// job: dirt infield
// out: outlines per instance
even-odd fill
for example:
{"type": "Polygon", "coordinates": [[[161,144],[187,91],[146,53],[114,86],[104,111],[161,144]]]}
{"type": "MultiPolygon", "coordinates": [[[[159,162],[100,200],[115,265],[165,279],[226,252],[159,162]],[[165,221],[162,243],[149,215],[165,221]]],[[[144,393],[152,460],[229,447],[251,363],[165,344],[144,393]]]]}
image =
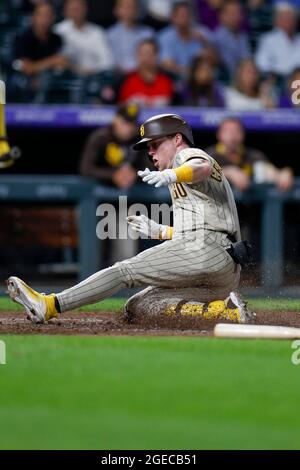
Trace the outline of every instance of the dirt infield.
{"type": "MultiPolygon", "coordinates": [[[[65,314],[58,320],[52,320],[46,324],[40,325],[34,325],[27,320],[21,312],[0,312],[0,334],[33,334],[56,335],[95,335],[110,336],[114,335],[139,336],[211,336],[216,322],[207,320],[200,318],[180,317],[140,320],[132,324],[128,324],[120,312],[94,312],[83,313],[75,312],[65,314]]],[[[265,312],[261,311],[257,312],[256,323],[263,325],[282,325],[287,326],[300,327],[300,314],[293,312],[265,312]]]]}

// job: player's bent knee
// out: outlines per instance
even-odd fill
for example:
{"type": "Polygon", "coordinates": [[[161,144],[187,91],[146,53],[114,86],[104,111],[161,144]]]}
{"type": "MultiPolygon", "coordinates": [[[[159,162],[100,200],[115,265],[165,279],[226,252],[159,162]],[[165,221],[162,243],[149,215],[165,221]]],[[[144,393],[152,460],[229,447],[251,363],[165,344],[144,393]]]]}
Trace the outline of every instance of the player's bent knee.
{"type": "Polygon", "coordinates": [[[166,314],[171,304],[177,303],[180,299],[178,298],[173,298],[172,293],[168,291],[168,296],[164,289],[151,286],[129,298],[124,307],[124,314],[126,321],[132,323],[148,319],[152,320],[160,317],[166,314]]]}
{"type": "Polygon", "coordinates": [[[124,306],[124,312],[123,310],[125,321],[128,321],[126,322],[131,323],[132,322],[134,318],[134,314],[133,303],[131,299],[132,298],[128,299],[124,306]]]}

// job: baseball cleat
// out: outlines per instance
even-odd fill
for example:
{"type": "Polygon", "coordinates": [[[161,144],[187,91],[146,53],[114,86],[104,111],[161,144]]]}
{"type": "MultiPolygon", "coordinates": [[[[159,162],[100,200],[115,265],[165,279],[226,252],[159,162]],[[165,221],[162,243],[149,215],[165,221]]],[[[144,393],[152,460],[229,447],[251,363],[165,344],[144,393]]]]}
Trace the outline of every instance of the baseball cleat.
{"type": "Polygon", "coordinates": [[[54,295],[45,295],[37,292],[31,288],[19,278],[12,276],[6,281],[7,289],[9,296],[14,302],[18,303],[24,307],[27,318],[34,323],[43,323],[51,318],[59,316],[55,306],[55,299],[54,295]]]}
{"type": "Polygon", "coordinates": [[[256,316],[256,314],[250,310],[247,306],[247,303],[237,291],[234,291],[229,294],[229,299],[230,299],[227,304],[227,308],[233,309],[237,309],[238,311],[238,323],[249,323],[253,322],[256,316]],[[230,306],[228,305],[231,304],[230,306]]]}

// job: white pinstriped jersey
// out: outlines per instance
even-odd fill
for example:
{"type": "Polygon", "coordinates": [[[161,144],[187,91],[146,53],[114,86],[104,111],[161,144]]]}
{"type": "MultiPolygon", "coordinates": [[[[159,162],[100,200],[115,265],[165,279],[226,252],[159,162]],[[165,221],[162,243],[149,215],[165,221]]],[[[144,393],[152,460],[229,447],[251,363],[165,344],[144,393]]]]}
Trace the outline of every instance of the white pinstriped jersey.
{"type": "Polygon", "coordinates": [[[185,163],[194,159],[201,159],[208,160],[211,164],[213,168],[212,175],[204,181],[197,183],[175,183],[169,186],[173,204],[174,217],[173,238],[181,238],[192,232],[207,230],[226,233],[232,237],[237,241],[241,240],[240,233],[240,229],[236,206],[231,188],[218,163],[211,157],[201,149],[193,148],[189,148],[181,151],[174,157],[173,168],[177,168],[185,163]]]}
{"type": "MultiPolygon", "coordinates": [[[[168,186],[172,195],[174,214],[173,238],[140,253],[135,257],[119,262],[108,268],[94,274],[77,285],[58,294],[57,298],[63,311],[102,300],[123,288],[150,286],[162,288],[164,290],[153,292],[167,299],[175,295],[185,299],[192,300],[190,288],[196,288],[196,300],[203,302],[226,298],[231,290],[236,289],[239,283],[240,271],[240,266],[235,264],[225,248],[228,242],[227,233],[240,241],[240,231],[236,207],[231,189],[218,164],[202,150],[189,148],[182,151],[175,156],[173,167],[175,168],[193,158],[202,158],[211,162],[214,169],[211,177],[200,183],[192,184],[176,184],[168,186]],[[172,289],[179,289],[176,295],[172,289]]],[[[149,291],[144,291],[144,295],[148,295],[149,291]]]]}

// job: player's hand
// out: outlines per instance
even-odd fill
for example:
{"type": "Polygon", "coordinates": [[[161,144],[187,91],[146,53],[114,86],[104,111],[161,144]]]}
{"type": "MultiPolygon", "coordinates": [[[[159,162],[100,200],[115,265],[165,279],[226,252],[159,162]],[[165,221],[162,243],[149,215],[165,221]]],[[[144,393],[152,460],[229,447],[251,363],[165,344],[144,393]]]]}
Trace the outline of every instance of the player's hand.
{"type": "Polygon", "coordinates": [[[159,239],[161,234],[161,225],[150,219],[144,215],[138,216],[131,215],[133,216],[127,216],[127,221],[130,227],[136,232],[144,235],[148,238],[155,239],[159,239]]]}
{"type": "Polygon", "coordinates": [[[173,169],[168,169],[161,171],[151,171],[147,168],[143,171],[139,171],[138,174],[142,179],[142,181],[148,183],[149,185],[153,185],[157,188],[159,187],[168,185],[177,181],[177,176],[173,169]]]}

